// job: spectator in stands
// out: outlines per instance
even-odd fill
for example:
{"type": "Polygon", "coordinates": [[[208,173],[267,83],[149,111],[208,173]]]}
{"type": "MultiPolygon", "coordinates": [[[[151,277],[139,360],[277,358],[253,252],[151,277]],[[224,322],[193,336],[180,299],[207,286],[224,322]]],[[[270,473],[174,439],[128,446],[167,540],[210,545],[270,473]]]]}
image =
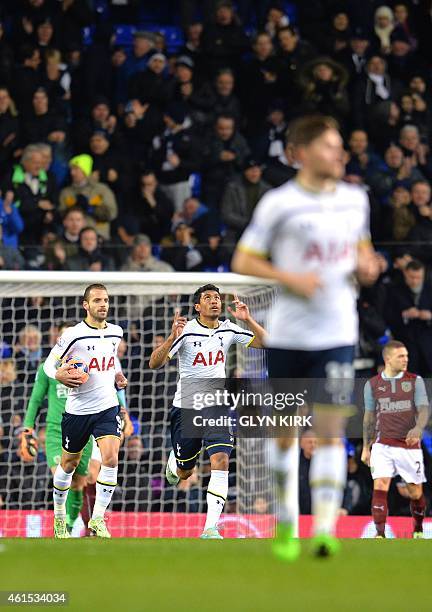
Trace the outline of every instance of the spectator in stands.
{"type": "Polygon", "coordinates": [[[114,146],[118,147],[120,138],[118,132],[117,117],[111,112],[109,100],[104,96],[97,96],[92,102],[91,110],[89,117],[76,121],[74,132],[72,135],[75,154],[88,148],[88,142],[92,134],[97,131],[104,131],[110,139],[114,146]]]}
{"type": "Polygon", "coordinates": [[[90,138],[89,144],[89,148],[93,161],[93,165],[92,178],[98,182],[108,185],[115,195],[121,209],[128,181],[128,174],[127,165],[123,163],[122,156],[113,149],[110,142],[108,134],[103,130],[99,130],[94,132],[90,138]]]}
{"type": "Polygon", "coordinates": [[[425,280],[425,265],[416,259],[407,264],[403,272],[403,283],[399,285],[393,285],[389,287],[387,303],[385,313],[393,336],[405,344],[409,353],[410,365],[410,371],[423,376],[428,376],[432,371],[432,288],[429,282],[425,280]]]}
{"type": "Polygon", "coordinates": [[[371,109],[380,102],[390,100],[397,100],[400,96],[402,92],[402,84],[395,79],[391,78],[386,69],[386,61],[378,55],[372,55],[367,62],[365,75],[360,78],[354,88],[353,93],[353,112],[355,127],[361,128],[365,128],[368,124],[371,109]]]}
{"type": "Polygon", "coordinates": [[[413,214],[417,222],[412,228],[408,235],[407,239],[414,244],[411,249],[413,255],[428,265],[432,264],[432,249],[430,245],[432,244],[432,217],[431,194],[431,187],[428,181],[417,181],[412,185],[411,192],[412,205],[415,210],[413,214]]]}
{"type": "Polygon", "coordinates": [[[118,212],[116,199],[114,194],[108,186],[91,178],[93,163],[92,157],[86,154],[82,154],[72,158],[69,163],[72,181],[70,185],[61,190],[59,212],[63,215],[69,207],[76,206],[80,207],[86,215],[86,223],[96,229],[97,233],[105,239],[110,239],[110,222],[114,220],[117,216],[118,212]]]}
{"type": "Polygon", "coordinates": [[[34,381],[34,377],[42,355],[42,334],[37,326],[32,324],[28,324],[21,328],[18,334],[18,340],[14,348],[14,356],[16,363],[18,375],[18,380],[22,383],[31,385],[34,381]]]}
{"type": "Polygon", "coordinates": [[[417,220],[416,212],[411,205],[410,193],[406,186],[400,184],[395,186],[391,194],[388,202],[390,206],[383,208],[381,216],[382,236],[384,240],[405,241],[409,233],[416,224],[417,220]]]}
{"type": "Polygon", "coordinates": [[[215,122],[214,130],[208,137],[204,145],[203,158],[203,201],[212,209],[219,210],[220,203],[226,184],[240,173],[244,160],[250,153],[249,147],[244,137],[237,131],[234,117],[227,115],[220,115],[215,122]]]}
{"type": "Polygon", "coordinates": [[[118,75],[117,86],[117,93],[116,98],[119,103],[125,103],[127,98],[127,92],[128,82],[131,77],[137,73],[146,69],[150,58],[154,52],[154,45],[155,41],[153,33],[147,31],[139,30],[134,32],[132,49],[121,64],[118,75]]]}
{"type": "Polygon", "coordinates": [[[152,255],[152,251],[150,238],[144,234],[138,234],[134,239],[132,244],[133,246],[132,252],[121,269],[122,271],[139,272],[169,272],[173,271],[172,266],[165,262],[157,259],[152,255]]]}
{"type": "Polygon", "coordinates": [[[46,62],[46,52],[50,49],[55,46],[54,27],[52,21],[48,16],[45,19],[37,24],[35,34],[35,41],[36,45],[40,52],[42,58],[46,62]]]}
{"type": "Polygon", "coordinates": [[[4,244],[3,237],[3,227],[0,223],[0,270],[17,270],[25,268],[25,262],[21,254],[17,248],[11,245],[7,246],[4,244]]]}
{"type": "Polygon", "coordinates": [[[100,243],[99,237],[96,231],[93,227],[85,227],[80,232],[78,253],[65,259],[64,269],[74,271],[92,271],[96,272],[105,271],[110,271],[114,270],[114,263],[111,257],[106,254],[100,243]]]}
{"type": "Polygon", "coordinates": [[[370,111],[368,118],[368,134],[371,140],[374,144],[375,151],[384,157],[386,149],[392,144],[397,142],[401,125],[400,117],[401,115],[399,105],[390,100],[377,103],[370,111]]]}
{"type": "Polygon", "coordinates": [[[52,154],[60,160],[63,160],[66,150],[67,125],[64,116],[50,109],[48,96],[45,88],[38,88],[33,95],[33,111],[25,117],[22,123],[22,138],[24,142],[32,143],[41,142],[48,142],[52,144],[54,150],[52,154]]]}
{"type": "Polygon", "coordinates": [[[249,47],[249,41],[247,36],[240,25],[232,4],[231,0],[219,0],[216,7],[215,16],[212,21],[205,25],[201,39],[201,44],[206,60],[209,72],[212,77],[217,71],[223,68],[229,67],[235,71],[239,65],[241,56],[249,47]]]}
{"type": "Polygon", "coordinates": [[[278,56],[280,61],[279,76],[279,84],[281,95],[285,98],[292,97],[295,91],[295,86],[299,70],[306,63],[312,59],[316,54],[312,46],[307,41],[301,40],[299,35],[293,26],[285,26],[279,30],[277,37],[279,48],[278,56]]]}
{"type": "Polygon", "coordinates": [[[7,191],[2,199],[0,196],[0,223],[2,238],[2,245],[6,247],[18,248],[19,236],[22,232],[24,228],[24,223],[16,203],[14,203],[14,193],[11,191],[7,191]]]}
{"type": "Polygon", "coordinates": [[[55,187],[50,182],[46,173],[42,168],[43,159],[37,145],[30,145],[25,148],[20,162],[4,182],[3,193],[10,190],[14,193],[14,202],[19,203],[19,210],[24,223],[24,228],[21,238],[22,245],[39,244],[42,232],[52,227],[55,219],[55,187]]]}
{"type": "Polygon", "coordinates": [[[61,112],[69,121],[71,117],[71,108],[70,104],[71,96],[71,76],[65,63],[63,63],[61,53],[56,49],[48,49],[45,54],[45,74],[43,80],[43,85],[48,95],[50,102],[57,111],[61,112]]]}
{"type": "Polygon", "coordinates": [[[147,170],[140,175],[140,186],[137,194],[133,198],[129,209],[126,215],[123,215],[119,221],[118,234],[124,244],[131,247],[136,233],[146,233],[149,237],[152,243],[156,244],[160,243],[163,237],[169,235],[171,227],[171,220],[174,213],[174,208],[173,203],[160,187],[157,179],[153,171],[147,170]]]}
{"type": "Polygon", "coordinates": [[[200,246],[201,245],[207,243],[211,228],[213,230],[217,229],[210,226],[210,218],[208,206],[200,202],[198,198],[191,197],[185,200],[182,210],[175,215],[172,222],[184,221],[192,228],[194,236],[200,246]]]}
{"type": "Polygon", "coordinates": [[[18,147],[19,139],[19,129],[18,114],[15,105],[10,96],[8,88],[0,87],[0,166],[4,169],[2,173],[11,166],[13,159],[18,147]]]}
{"type": "Polygon", "coordinates": [[[193,230],[185,221],[180,221],[173,227],[174,240],[171,246],[164,246],[161,253],[161,259],[167,262],[177,271],[198,271],[203,269],[203,256],[196,244],[193,238],[193,230]]]}
{"type": "Polygon", "coordinates": [[[317,112],[335,117],[341,125],[343,125],[349,113],[350,107],[347,90],[348,74],[345,69],[330,58],[319,57],[304,66],[301,71],[299,77],[299,81],[301,89],[301,112],[308,112],[312,113],[317,112]]]}
{"type": "Polygon", "coordinates": [[[13,98],[17,106],[19,111],[25,115],[31,113],[32,109],[32,103],[33,95],[36,90],[41,84],[41,77],[38,69],[41,61],[40,52],[33,44],[27,44],[21,48],[20,53],[21,65],[16,68],[13,75],[12,88],[13,98]]]}
{"type": "Polygon", "coordinates": [[[273,43],[270,35],[264,32],[257,34],[253,42],[253,55],[249,61],[243,62],[240,74],[240,94],[247,117],[248,121],[248,132],[252,134],[256,133],[261,121],[273,99],[277,97],[278,91],[278,77],[279,63],[274,53],[273,43]]]}
{"type": "Polygon", "coordinates": [[[134,99],[126,105],[125,112],[123,130],[123,134],[125,142],[125,150],[128,151],[132,164],[139,162],[145,165],[150,156],[151,147],[153,139],[163,132],[164,128],[163,115],[159,108],[155,105],[147,103],[141,104],[139,100],[134,99]]]}
{"type": "Polygon", "coordinates": [[[335,59],[347,69],[350,78],[349,89],[351,92],[357,79],[365,75],[366,64],[370,53],[370,40],[365,30],[360,27],[356,27],[352,33],[349,40],[349,45],[337,53],[335,55],[335,59]]]}
{"type": "Polygon", "coordinates": [[[83,210],[79,207],[73,207],[66,210],[62,221],[63,229],[60,235],[55,241],[50,244],[46,254],[46,267],[49,269],[61,270],[65,264],[67,259],[78,254],[80,239],[80,235],[86,224],[86,220],[83,210]]]}
{"type": "Polygon", "coordinates": [[[429,146],[421,142],[418,128],[414,125],[406,125],[400,130],[399,142],[405,158],[409,159],[413,168],[417,168],[428,180],[432,180],[432,160],[429,151],[429,146]]]}
{"type": "Polygon", "coordinates": [[[257,160],[263,163],[271,163],[281,161],[286,164],[284,149],[285,145],[285,137],[287,126],[283,101],[277,98],[270,106],[267,113],[266,121],[262,126],[256,139],[252,141],[252,145],[254,156],[257,160]]]}
{"type": "Polygon", "coordinates": [[[200,167],[200,160],[196,140],[192,128],[190,119],[186,114],[185,106],[181,103],[172,103],[166,109],[164,115],[165,130],[162,134],[153,138],[151,157],[151,163],[161,187],[172,201],[176,210],[181,210],[184,200],[192,194],[189,180],[192,173],[200,167]]]}
{"type": "Polygon", "coordinates": [[[234,249],[235,245],[249,222],[256,206],[261,197],[272,187],[262,180],[262,167],[252,158],[247,158],[244,163],[242,177],[228,183],[222,200],[221,209],[222,219],[227,228],[226,232],[225,241],[230,248],[234,249]]]}
{"type": "Polygon", "coordinates": [[[234,92],[235,82],[235,78],[231,69],[226,68],[219,71],[213,82],[206,83],[194,98],[194,103],[197,108],[202,114],[201,122],[207,124],[213,124],[215,120],[219,115],[228,114],[235,118],[235,122],[239,124],[242,116],[240,101],[234,92]]]}
{"type": "Polygon", "coordinates": [[[413,75],[422,73],[427,74],[427,66],[421,57],[416,54],[413,50],[408,35],[402,29],[396,28],[391,35],[391,51],[387,58],[388,64],[388,70],[391,77],[397,79],[405,85],[408,85],[409,81],[413,75]]]}
{"type": "Polygon", "coordinates": [[[0,19],[0,83],[9,87],[12,80],[13,69],[15,64],[14,59],[14,54],[13,50],[11,46],[6,39],[5,34],[5,25],[0,19]]]}
{"type": "Polygon", "coordinates": [[[289,20],[288,16],[284,12],[284,8],[282,2],[272,2],[268,10],[266,18],[266,22],[264,28],[266,32],[270,35],[273,40],[275,40],[278,33],[282,28],[289,25],[289,20]]]}
{"type": "Polygon", "coordinates": [[[363,130],[353,130],[350,135],[348,143],[349,148],[348,151],[350,157],[346,167],[347,174],[358,174],[364,178],[369,176],[384,168],[383,160],[369,149],[369,141],[367,132],[363,130]]]}
{"type": "Polygon", "coordinates": [[[172,95],[173,85],[169,78],[166,70],[167,64],[167,58],[161,53],[156,53],[149,58],[147,69],[136,73],[131,76],[128,83],[128,99],[139,99],[141,103],[155,103],[162,107],[169,101],[172,95]]]}
{"type": "Polygon", "coordinates": [[[374,28],[375,34],[379,40],[380,52],[385,55],[390,54],[391,44],[391,35],[395,26],[395,22],[393,12],[388,6],[381,6],[376,10],[374,18],[374,28]]]}
{"type": "Polygon", "coordinates": [[[384,158],[385,162],[385,166],[376,172],[369,175],[367,180],[375,196],[384,204],[388,203],[390,195],[396,186],[404,186],[408,189],[413,182],[424,178],[419,169],[413,166],[409,157],[404,157],[402,149],[396,145],[393,144],[386,150],[384,158]]]}

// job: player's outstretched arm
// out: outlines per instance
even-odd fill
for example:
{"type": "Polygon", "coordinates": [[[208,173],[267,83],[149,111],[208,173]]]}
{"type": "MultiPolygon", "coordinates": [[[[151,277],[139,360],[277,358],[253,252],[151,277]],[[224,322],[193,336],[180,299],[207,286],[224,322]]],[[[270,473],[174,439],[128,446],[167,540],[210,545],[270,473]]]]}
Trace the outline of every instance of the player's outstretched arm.
{"type": "Polygon", "coordinates": [[[237,294],[234,292],[234,298],[232,302],[236,308],[234,309],[228,306],[228,311],[238,320],[244,321],[250,331],[252,331],[255,337],[249,346],[255,348],[264,348],[264,343],[266,335],[266,331],[251,315],[248,307],[245,303],[240,301],[237,294]]]}
{"type": "Polygon", "coordinates": [[[168,360],[168,355],[173,344],[182,333],[187,321],[186,317],[181,317],[178,309],[175,313],[170,335],[168,337],[161,346],[157,347],[151,354],[149,362],[149,367],[152,369],[157,369],[163,366],[168,360]]]}
{"type": "Polygon", "coordinates": [[[314,273],[299,274],[285,271],[279,269],[266,259],[258,255],[245,251],[241,246],[236,249],[234,254],[231,266],[232,270],[240,274],[256,276],[257,277],[276,280],[281,284],[300,297],[311,298],[322,284],[318,275],[314,273]]]}

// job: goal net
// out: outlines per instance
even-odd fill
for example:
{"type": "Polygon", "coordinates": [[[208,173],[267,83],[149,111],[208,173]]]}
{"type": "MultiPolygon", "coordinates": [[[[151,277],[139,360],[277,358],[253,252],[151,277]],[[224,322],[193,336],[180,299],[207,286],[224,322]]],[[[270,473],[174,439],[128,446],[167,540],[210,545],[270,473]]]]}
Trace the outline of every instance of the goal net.
{"type": "MultiPolygon", "coordinates": [[[[116,536],[191,537],[199,535],[203,522],[200,513],[206,512],[205,493],[210,474],[208,458],[203,450],[194,475],[176,488],[169,486],[164,477],[166,459],[170,450],[169,413],[177,379],[177,363],[175,359],[157,372],[148,368],[149,357],[154,347],[169,334],[175,309],[190,319],[193,315],[192,293],[202,284],[213,283],[220,287],[224,303],[223,317],[229,316],[227,309],[234,292],[247,303],[255,319],[263,325],[278,288],[253,278],[231,274],[179,273],[103,273],[1,272],[0,277],[0,388],[1,396],[0,431],[0,536],[42,536],[52,534],[51,474],[45,458],[45,433],[46,399],[42,404],[36,425],[40,450],[34,463],[22,463],[18,453],[18,436],[34,382],[36,370],[55,342],[60,321],[78,322],[83,318],[82,296],[85,285],[100,281],[107,286],[111,303],[109,320],[123,326],[125,335],[118,354],[128,382],[127,405],[134,427],[134,434],[127,439],[121,450],[117,488],[109,510],[110,530],[116,536]]],[[[226,534],[235,537],[264,537],[270,535],[273,527],[274,491],[266,457],[267,445],[265,440],[239,438],[230,462],[229,494],[222,520],[226,534]]],[[[228,355],[227,374],[232,377],[264,378],[267,374],[265,352],[236,345],[228,355]]],[[[75,530],[78,534],[82,523],[79,518],[75,530]]]]}

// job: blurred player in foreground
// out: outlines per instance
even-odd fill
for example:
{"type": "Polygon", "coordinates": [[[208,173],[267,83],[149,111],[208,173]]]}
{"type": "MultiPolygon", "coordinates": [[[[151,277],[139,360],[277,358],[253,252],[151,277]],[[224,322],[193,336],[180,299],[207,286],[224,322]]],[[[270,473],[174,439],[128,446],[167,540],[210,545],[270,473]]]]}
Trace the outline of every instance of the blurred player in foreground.
{"type": "Polygon", "coordinates": [[[408,359],[408,351],[403,343],[396,341],[390,341],[383,348],[384,370],[365,383],[364,398],[365,412],[364,416],[362,461],[370,467],[374,484],[372,502],[372,514],[377,530],[376,538],[384,538],[387,513],[387,496],[392,478],[398,475],[405,480],[410,502],[410,507],[413,519],[413,538],[423,538],[423,520],[426,506],[422,483],[426,481],[424,469],[423,452],[420,445],[423,431],[429,419],[429,404],[424,381],[422,377],[407,371],[408,359]]]}
{"type": "MultiPolygon", "coordinates": [[[[21,455],[24,461],[34,461],[30,446],[34,437],[34,428],[36,419],[45,399],[48,398],[48,409],[46,419],[46,453],[47,463],[52,473],[54,474],[62,453],[62,439],[61,424],[68,393],[68,388],[57,380],[48,377],[44,370],[44,361],[38,367],[35,381],[24,419],[24,429],[21,434],[21,455]]],[[[90,439],[82,451],[81,458],[74,473],[66,503],[67,525],[68,530],[72,531],[73,526],[82,508],[83,502],[83,490],[86,484],[90,459],[92,451],[92,443],[90,439]]],[[[72,327],[74,323],[60,323],[58,330],[60,337],[66,329],[72,327]]]]}
{"type": "Polygon", "coordinates": [[[198,288],[193,297],[195,310],[199,315],[190,321],[176,313],[173,323],[171,333],[162,345],[154,350],[150,358],[150,368],[154,369],[162,366],[178,352],[179,356],[179,379],[171,413],[171,437],[173,448],[169,457],[166,469],[166,476],[169,484],[178,484],[180,480],[187,480],[192,474],[203,444],[210,458],[211,473],[207,491],[207,516],[201,539],[223,539],[218,530],[218,522],[227,497],[228,485],[229,458],[234,446],[234,437],[229,428],[213,433],[209,432],[205,438],[188,438],[182,436],[181,417],[181,409],[193,409],[192,405],[185,406],[187,392],[182,382],[186,379],[226,379],[226,357],[231,344],[238,343],[247,347],[262,348],[265,331],[252,317],[247,306],[234,295],[235,311],[228,306],[228,311],[238,320],[245,322],[250,331],[246,330],[227,319],[220,321],[222,306],[220,291],[216,286],[209,284],[198,288]]]}
{"type": "Polygon", "coordinates": [[[106,525],[104,515],[112,497],[117,482],[118,460],[121,432],[120,408],[115,388],[125,388],[128,382],[122,373],[117,355],[118,346],[123,336],[123,329],[106,321],[109,308],[109,299],[106,287],[98,283],[86,287],[83,298],[83,307],[87,315],[84,321],[64,331],[49,355],[44,366],[45,373],[70,388],[62,421],[62,454],[60,463],[55,470],[53,487],[54,509],[54,535],[58,538],[69,538],[66,522],[66,502],[73,475],[81,459],[82,452],[92,435],[96,438],[102,457],[102,465],[96,485],[96,496],[92,517],[87,526],[99,537],[107,538],[111,537],[106,525]],[[81,371],[71,371],[65,361],[68,356],[73,356],[88,364],[89,378],[83,383],[81,371]]]}
{"type": "MultiPolygon", "coordinates": [[[[361,188],[341,182],[344,172],[344,157],[343,142],[334,118],[319,115],[302,117],[294,122],[288,130],[288,139],[300,167],[296,178],[267,193],[257,205],[252,219],[239,242],[232,263],[234,272],[277,280],[284,289],[272,309],[266,343],[269,350],[269,379],[303,378],[340,379],[353,374],[352,365],[358,330],[354,273],[360,282],[368,284],[377,280],[378,266],[369,238],[369,206],[366,194],[361,188]]],[[[318,446],[311,463],[310,477],[314,520],[314,552],[319,556],[327,556],[337,551],[339,545],[333,534],[346,479],[346,456],[343,443],[344,411],[337,407],[327,407],[314,413],[314,428],[317,432],[318,446]]],[[[298,504],[288,480],[297,478],[292,439],[281,439],[273,447],[272,465],[283,501],[278,519],[277,538],[273,546],[275,554],[281,559],[289,561],[296,559],[300,552],[299,540],[293,537],[298,504]]]]}

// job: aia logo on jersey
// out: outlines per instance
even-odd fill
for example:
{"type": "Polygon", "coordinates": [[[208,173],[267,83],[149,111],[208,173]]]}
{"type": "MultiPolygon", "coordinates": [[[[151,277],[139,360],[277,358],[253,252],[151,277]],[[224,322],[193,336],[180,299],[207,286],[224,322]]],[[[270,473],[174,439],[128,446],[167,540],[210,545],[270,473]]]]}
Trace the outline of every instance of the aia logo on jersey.
{"type": "Polygon", "coordinates": [[[100,363],[96,357],[92,358],[88,366],[89,372],[93,369],[99,371],[107,371],[115,368],[114,356],[110,357],[108,361],[104,355],[100,363]]]}
{"type": "Polygon", "coordinates": [[[191,366],[203,365],[201,366],[213,366],[219,363],[224,363],[224,353],[222,350],[218,350],[215,356],[210,350],[206,359],[205,355],[201,352],[197,353],[191,366]]]}
{"type": "Polygon", "coordinates": [[[346,241],[344,242],[330,241],[325,244],[320,244],[316,242],[310,242],[304,254],[304,260],[317,260],[324,263],[336,263],[350,256],[352,252],[352,245],[346,241]]]}

